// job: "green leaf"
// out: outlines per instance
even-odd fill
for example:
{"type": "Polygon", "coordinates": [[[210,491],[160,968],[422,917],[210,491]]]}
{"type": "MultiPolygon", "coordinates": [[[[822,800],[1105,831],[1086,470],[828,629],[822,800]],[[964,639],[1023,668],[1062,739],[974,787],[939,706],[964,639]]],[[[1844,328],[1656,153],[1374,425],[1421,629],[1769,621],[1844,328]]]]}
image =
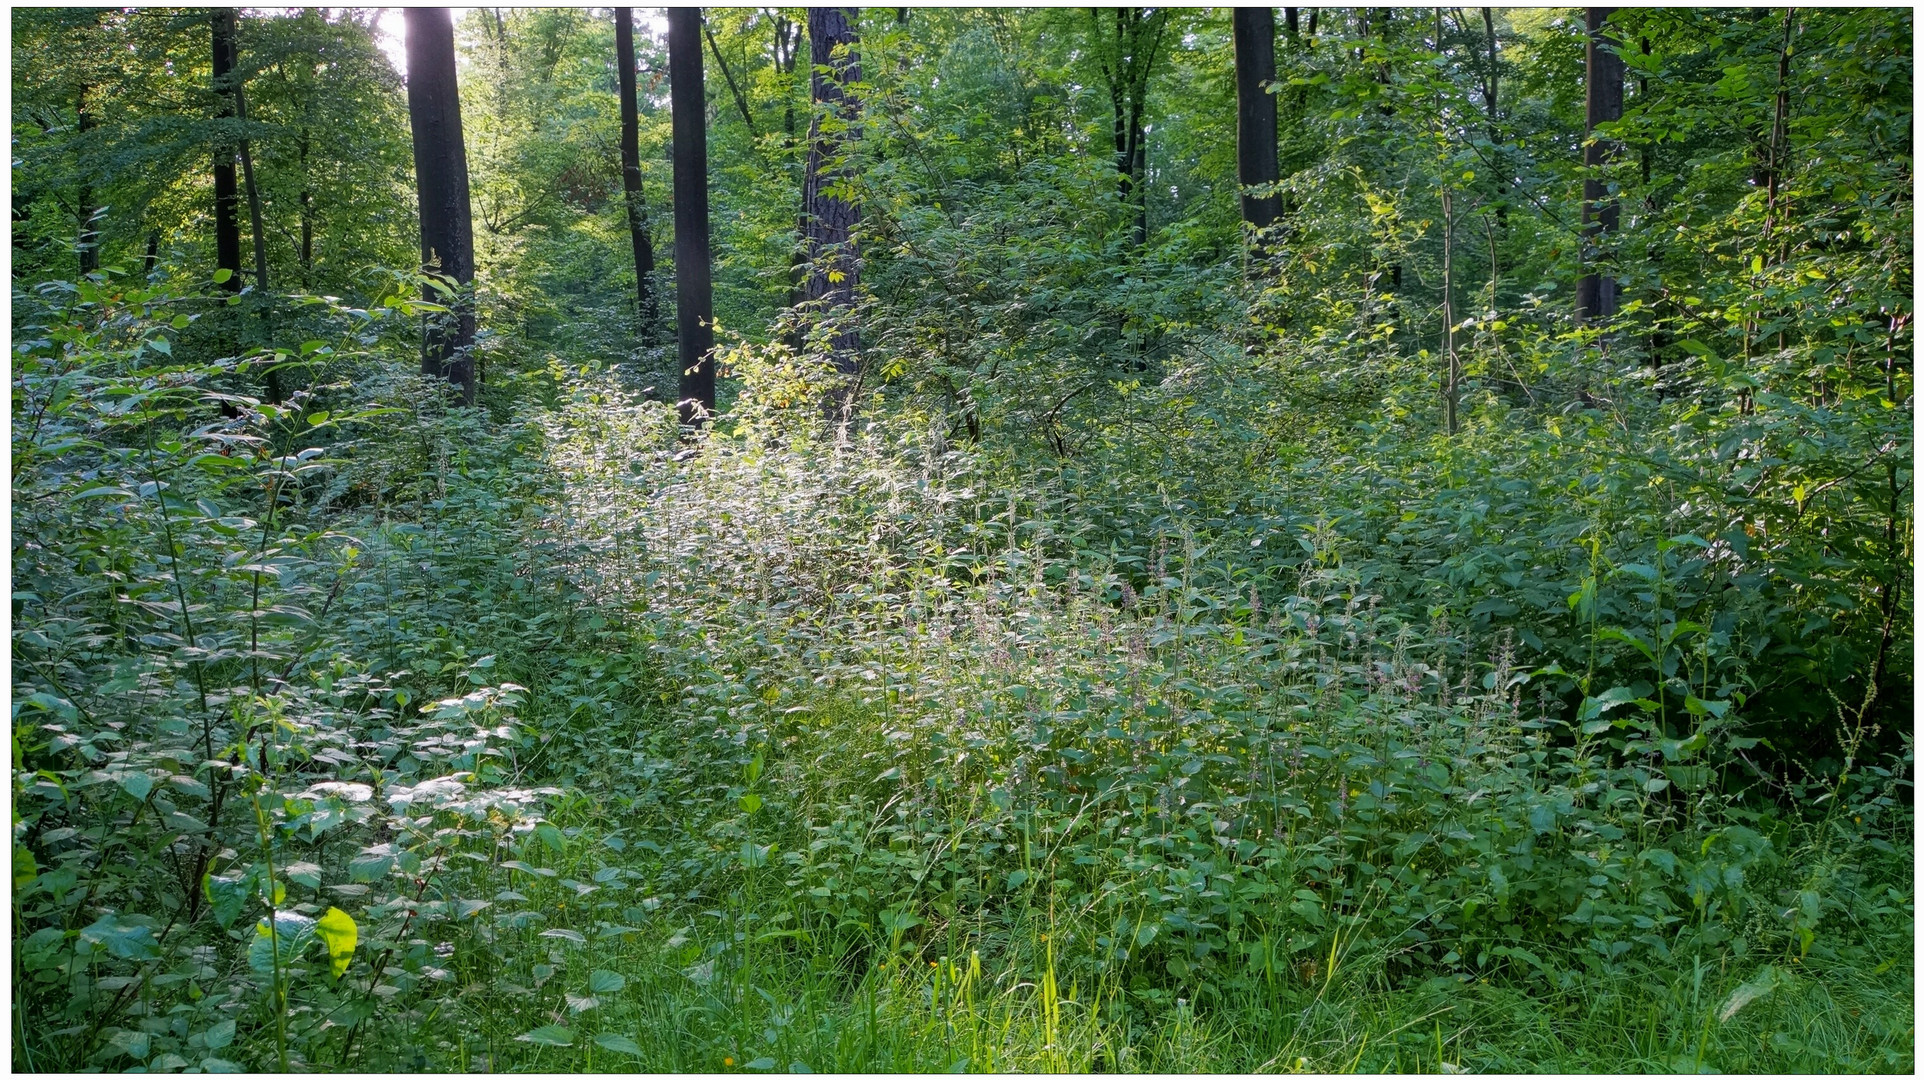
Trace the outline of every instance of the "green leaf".
{"type": "Polygon", "coordinates": [[[740,796],[739,805],[745,813],[752,814],[759,810],[763,804],[763,800],[758,794],[751,792],[740,796]]]}
{"type": "Polygon", "coordinates": [[[540,1046],[557,1047],[568,1047],[574,1044],[574,1034],[570,1028],[558,1025],[544,1025],[517,1037],[517,1040],[540,1046]]]}
{"type": "Polygon", "coordinates": [[[742,1067],[746,1069],[761,1071],[772,1070],[776,1066],[775,1058],[763,1056],[748,1062],[742,1067]]]}
{"type": "Polygon", "coordinates": [[[1711,715],[1721,719],[1728,711],[1732,703],[1728,700],[1708,700],[1700,699],[1692,695],[1686,695],[1685,706],[1690,713],[1697,715],[1711,715]]]}
{"type": "Polygon", "coordinates": [[[383,854],[364,854],[349,861],[349,880],[356,883],[376,882],[385,877],[395,862],[391,855],[383,854]]]}
{"type": "Polygon", "coordinates": [[[119,915],[109,913],[101,916],[93,923],[80,931],[80,939],[103,948],[114,957],[132,960],[148,960],[158,956],[158,945],[149,926],[123,921],[119,915]]]}
{"type": "Polygon", "coordinates": [[[144,770],[129,770],[118,774],[116,778],[121,788],[137,802],[144,802],[154,788],[154,778],[144,770]]]}
{"type": "Polygon", "coordinates": [[[248,952],[248,964],[258,975],[271,976],[275,970],[277,954],[280,967],[284,970],[291,966],[315,938],[315,925],[313,919],[295,912],[284,911],[275,913],[272,928],[266,918],[258,922],[255,935],[248,952]]]}
{"type": "Polygon", "coordinates": [[[642,1056],[642,1052],[639,1046],[632,1040],[624,1036],[609,1034],[595,1036],[594,1042],[603,1048],[614,1052],[636,1057],[642,1056]]]}
{"type": "Polygon", "coordinates": [[[592,994],[614,994],[619,992],[626,986],[626,979],[621,974],[605,970],[596,970],[590,974],[589,987],[592,994]]]}
{"type": "Polygon", "coordinates": [[[216,1024],[203,1034],[202,1043],[207,1049],[216,1050],[224,1048],[233,1042],[236,1030],[236,1020],[228,1019],[216,1024]]]}
{"type": "Polygon", "coordinates": [[[1718,1010],[1719,1023],[1727,1022],[1746,1006],[1772,993],[1784,980],[1780,972],[1773,966],[1768,965],[1755,976],[1738,987],[1724,1002],[1718,1010]]]}
{"type": "Polygon", "coordinates": [[[146,1059],[151,1049],[151,1037],[147,1032],[122,1030],[114,1033],[109,1040],[109,1046],[116,1051],[138,1060],[146,1059]]]}
{"type": "Polygon", "coordinates": [[[240,916],[251,894],[250,873],[217,875],[208,874],[203,876],[202,888],[217,922],[224,928],[230,927],[240,916]]]}
{"type": "Polygon", "coordinates": [[[333,974],[337,979],[343,975],[350,963],[358,941],[358,927],[352,917],[336,907],[330,907],[315,924],[315,932],[326,945],[329,952],[333,974]]]}
{"type": "Polygon", "coordinates": [[[224,267],[216,270],[212,277],[213,282],[217,284],[222,284],[233,278],[233,270],[224,267]]]}

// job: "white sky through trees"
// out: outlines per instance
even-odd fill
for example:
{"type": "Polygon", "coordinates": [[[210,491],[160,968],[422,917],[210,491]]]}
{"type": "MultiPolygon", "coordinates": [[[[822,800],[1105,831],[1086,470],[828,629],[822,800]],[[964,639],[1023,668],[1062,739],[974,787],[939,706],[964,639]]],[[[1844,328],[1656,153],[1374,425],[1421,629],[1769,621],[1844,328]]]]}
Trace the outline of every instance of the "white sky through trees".
{"type": "MultiPolygon", "coordinates": [[[[407,70],[403,8],[378,8],[374,23],[375,40],[392,64],[395,70],[405,78],[407,70]]],[[[658,40],[665,34],[666,21],[662,9],[654,7],[638,8],[636,20],[638,34],[658,40]]],[[[475,8],[451,8],[457,26],[463,13],[475,8]]],[[[609,17],[610,7],[588,9],[602,17],[609,17]]]]}

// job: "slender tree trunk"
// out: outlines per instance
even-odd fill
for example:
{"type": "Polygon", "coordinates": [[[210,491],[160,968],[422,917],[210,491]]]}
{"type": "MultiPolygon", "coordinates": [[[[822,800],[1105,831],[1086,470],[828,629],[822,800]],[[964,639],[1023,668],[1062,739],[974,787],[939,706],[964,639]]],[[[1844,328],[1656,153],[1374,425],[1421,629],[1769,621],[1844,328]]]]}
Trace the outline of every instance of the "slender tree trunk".
{"type": "Polygon", "coordinates": [[[1767,256],[1773,234],[1782,217],[1783,203],[1781,184],[1788,167],[1788,116],[1790,104],[1790,66],[1796,9],[1792,7],[1785,12],[1782,45],[1778,56],[1776,93],[1774,97],[1773,120],[1768,146],[1766,187],[1767,197],[1767,213],[1764,232],[1764,242],[1767,256]]]}
{"type": "MultiPolygon", "coordinates": [[[[1500,129],[1499,110],[1500,72],[1497,37],[1491,8],[1484,6],[1481,10],[1486,37],[1488,71],[1484,89],[1484,98],[1487,132],[1494,154],[1503,155],[1500,129]]],[[[1508,181],[1503,169],[1498,169],[1495,214],[1497,223],[1507,234],[1508,181]]]]}
{"type": "Polygon", "coordinates": [[[424,287],[424,298],[452,307],[448,315],[430,316],[423,329],[422,374],[444,377],[461,388],[463,403],[473,404],[476,389],[472,353],[476,326],[472,294],[474,263],[469,186],[459,103],[451,13],[447,8],[405,8],[409,107],[420,212],[422,268],[454,286],[454,295],[445,295],[431,286],[424,287]]]}
{"type": "Polygon", "coordinates": [[[1168,20],[1167,9],[1114,8],[1112,29],[1104,32],[1101,9],[1091,8],[1090,13],[1098,61],[1109,93],[1112,110],[1112,133],[1120,194],[1126,204],[1133,206],[1132,239],[1138,248],[1145,242],[1148,229],[1148,212],[1145,183],[1147,155],[1144,126],[1148,87],[1160,41],[1168,20]]]}
{"type": "Polygon", "coordinates": [[[157,229],[149,232],[144,258],[143,271],[143,276],[150,279],[155,270],[157,263],[160,233],[157,229]]]}
{"type": "Polygon", "coordinates": [[[702,30],[712,54],[724,76],[725,82],[750,134],[751,140],[757,139],[758,135],[746,94],[736,80],[726,61],[710,28],[704,19],[702,30]]]}
{"type": "MultiPolygon", "coordinates": [[[[217,269],[229,271],[223,286],[230,293],[241,289],[241,260],[238,215],[239,192],[234,166],[235,153],[230,133],[223,130],[217,140],[214,153],[214,220],[217,269]]],[[[217,103],[216,118],[229,119],[236,116],[233,82],[237,65],[237,9],[217,9],[212,14],[213,87],[217,103]]]]}
{"type": "MultiPolygon", "coordinates": [[[[262,205],[253,167],[249,140],[243,137],[237,143],[242,169],[242,180],[248,204],[256,289],[264,293],[269,287],[267,263],[267,249],[265,244],[262,205]]],[[[246,123],[246,112],[244,90],[236,85],[235,94],[237,120],[246,123]]]]}
{"type": "MultiPolygon", "coordinates": [[[[242,176],[249,212],[254,268],[256,305],[263,329],[263,344],[271,343],[273,326],[272,308],[265,301],[269,288],[267,249],[265,244],[262,205],[253,167],[249,140],[242,136],[237,142],[242,169],[242,176]]],[[[284,397],[279,369],[270,365],[265,372],[265,384],[268,400],[279,405],[284,397]]],[[[244,88],[237,73],[234,95],[237,119],[244,124],[247,118],[244,88]]]]}
{"type": "MultiPolygon", "coordinates": [[[[90,181],[91,169],[81,168],[81,181],[77,199],[79,222],[77,238],[77,255],[80,275],[84,277],[96,271],[99,265],[98,236],[94,222],[99,210],[94,206],[93,189],[90,181]]],[[[96,125],[88,105],[87,98],[90,87],[83,83],[78,89],[76,99],[76,129],[81,137],[81,153],[85,152],[85,136],[96,125]]]]}
{"type": "Polygon", "coordinates": [[[680,419],[683,426],[698,426],[714,413],[716,407],[711,272],[710,262],[705,107],[699,8],[672,8],[668,10],[668,33],[673,151],[673,204],[675,224],[675,267],[680,374],[678,402],[680,419]]]}
{"type": "Polygon", "coordinates": [[[824,405],[833,416],[845,418],[853,406],[859,363],[859,337],[852,320],[859,274],[859,255],[852,230],[860,215],[845,189],[851,174],[846,159],[855,135],[861,104],[848,87],[862,79],[856,27],[858,11],[852,8],[810,8],[807,16],[812,68],[811,97],[814,103],[804,183],[807,271],[803,296],[820,317],[838,320],[837,331],[831,340],[832,359],[843,382],[824,405]]]}
{"type": "MultiPolygon", "coordinates": [[[[1241,198],[1242,216],[1254,241],[1280,216],[1280,197],[1274,194],[1253,195],[1249,188],[1274,186],[1279,180],[1276,98],[1269,88],[1275,81],[1274,22],[1272,8],[1233,8],[1233,37],[1237,91],[1238,141],[1238,179],[1244,189],[1241,198]]],[[[1293,32],[1295,8],[1287,9],[1293,32]]],[[[1257,239],[1253,247],[1260,253],[1265,246],[1257,239]]]]}
{"type": "Polygon", "coordinates": [[[1440,191],[1443,226],[1442,311],[1443,320],[1442,351],[1445,366],[1442,381],[1446,432],[1454,436],[1458,430],[1458,407],[1460,371],[1454,335],[1455,327],[1453,253],[1455,218],[1452,190],[1445,184],[1440,191]]]}
{"type": "Polygon", "coordinates": [[[302,288],[313,289],[313,214],[311,180],[308,166],[310,147],[310,129],[304,125],[300,130],[298,144],[299,165],[302,181],[300,196],[300,244],[299,259],[302,272],[302,288]]]}
{"type": "Polygon", "coordinates": [[[642,346],[653,346],[659,313],[653,285],[655,259],[647,222],[638,145],[639,116],[631,8],[614,8],[621,126],[620,145],[625,202],[637,283],[638,340],[642,346]]]}
{"type": "Polygon", "coordinates": [[[1591,136],[1584,149],[1584,164],[1588,175],[1584,182],[1583,221],[1585,273],[1578,283],[1576,303],[1578,322],[1609,320],[1617,311],[1616,281],[1607,271],[1610,262],[1601,251],[1609,234],[1618,229],[1619,207],[1599,172],[1615,158],[1615,143],[1594,135],[1597,126],[1621,120],[1624,82],[1624,64],[1606,22],[1615,8],[1585,8],[1588,33],[1586,52],[1586,130],[1591,136]]]}

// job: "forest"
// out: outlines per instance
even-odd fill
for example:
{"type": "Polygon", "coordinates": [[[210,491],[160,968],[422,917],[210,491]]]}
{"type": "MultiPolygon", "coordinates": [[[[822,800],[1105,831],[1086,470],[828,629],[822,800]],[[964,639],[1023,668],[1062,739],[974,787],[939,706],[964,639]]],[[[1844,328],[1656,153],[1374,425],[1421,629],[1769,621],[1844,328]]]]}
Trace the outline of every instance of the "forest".
{"type": "Polygon", "coordinates": [[[275,1072],[1911,1072],[1915,1070],[1913,15],[1911,8],[15,8],[11,10],[11,1064],[16,1071],[275,1072]]]}

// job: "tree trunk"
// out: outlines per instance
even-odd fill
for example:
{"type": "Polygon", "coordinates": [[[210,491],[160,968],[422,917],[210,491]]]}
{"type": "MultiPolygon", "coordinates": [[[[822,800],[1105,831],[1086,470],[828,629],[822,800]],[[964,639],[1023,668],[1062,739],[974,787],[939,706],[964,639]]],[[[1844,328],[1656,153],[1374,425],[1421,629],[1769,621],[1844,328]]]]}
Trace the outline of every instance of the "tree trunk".
{"type": "Polygon", "coordinates": [[[643,346],[654,345],[658,308],[653,286],[655,259],[647,222],[638,146],[638,111],[632,8],[615,8],[616,43],[621,125],[620,144],[624,193],[637,282],[638,341],[643,346]]]}
{"type": "Polygon", "coordinates": [[[302,272],[303,288],[313,289],[313,216],[311,178],[308,166],[310,147],[310,130],[305,124],[300,131],[298,145],[299,164],[302,180],[300,195],[300,241],[299,260],[302,272]]]}
{"type": "Polygon", "coordinates": [[[454,288],[447,296],[431,285],[424,287],[424,298],[451,307],[447,314],[429,316],[423,327],[422,374],[444,377],[461,388],[463,403],[473,404],[475,392],[472,350],[476,330],[471,288],[474,266],[469,185],[458,93],[451,13],[447,8],[409,8],[405,10],[408,72],[407,87],[419,205],[422,268],[454,288]]]}
{"type": "Polygon", "coordinates": [[[673,152],[673,205],[675,225],[675,267],[680,374],[678,402],[681,424],[696,427],[716,411],[715,376],[712,354],[714,344],[709,236],[705,107],[699,8],[670,8],[667,13],[673,152]]]}
{"type": "MultiPolygon", "coordinates": [[[[216,142],[214,154],[214,220],[217,269],[229,273],[222,285],[230,293],[241,289],[241,261],[238,213],[239,192],[234,166],[234,149],[229,131],[222,130],[216,142]]],[[[228,119],[236,116],[233,82],[237,65],[237,9],[218,9],[212,13],[212,63],[213,87],[217,102],[216,118],[228,119]]]]}
{"type": "MultiPolygon", "coordinates": [[[[80,277],[96,272],[99,266],[98,235],[94,220],[99,210],[94,206],[92,186],[90,182],[91,171],[83,167],[77,201],[79,221],[77,252],[80,277]]],[[[87,95],[90,87],[83,83],[79,86],[76,97],[77,132],[81,135],[83,145],[85,136],[94,126],[94,118],[87,105],[87,95]]]]}
{"type": "MultiPolygon", "coordinates": [[[[1237,91],[1238,141],[1238,179],[1244,189],[1240,200],[1243,218],[1254,238],[1273,225],[1280,213],[1280,197],[1273,193],[1255,197],[1249,188],[1274,186],[1279,180],[1276,99],[1268,87],[1275,82],[1274,34],[1275,30],[1272,8],[1233,8],[1233,37],[1237,91]]],[[[1289,8],[1292,24],[1296,10],[1289,8]]],[[[1255,249],[1263,250],[1259,240],[1255,249]]]]}
{"type": "Polygon", "coordinates": [[[1617,201],[1608,194],[1606,182],[1598,173],[1615,158],[1615,143],[1595,136],[1597,126],[1621,120],[1625,69],[1614,37],[1608,36],[1607,21],[1614,8],[1585,8],[1588,37],[1586,52],[1586,130],[1591,136],[1584,149],[1585,178],[1583,196],[1583,258],[1586,272],[1577,284],[1576,313],[1579,323],[1610,319],[1617,310],[1616,281],[1607,273],[1608,261],[1600,250],[1608,234],[1618,228],[1619,212],[1617,201]]]}
{"type": "MultiPolygon", "coordinates": [[[[254,172],[249,141],[243,137],[237,141],[242,170],[242,180],[248,204],[256,290],[264,292],[268,289],[267,250],[265,242],[262,204],[254,172]]],[[[237,119],[245,124],[246,114],[244,90],[237,85],[234,93],[237,119]]]]}
{"type": "Polygon", "coordinates": [[[747,97],[728,66],[711,29],[704,20],[703,32],[709,46],[747,128],[752,142],[758,138],[751,109],[747,97]]]}
{"type": "Polygon", "coordinates": [[[808,265],[803,294],[817,317],[839,319],[839,328],[831,340],[832,359],[843,382],[824,405],[833,415],[844,418],[853,405],[860,339],[852,323],[859,272],[859,253],[851,232],[859,216],[845,189],[851,175],[846,158],[855,135],[861,102],[848,91],[848,84],[861,81],[856,24],[857,8],[809,8],[808,29],[812,65],[811,98],[814,104],[804,182],[805,249],[808,265]]]}
{"type": "Polygon", "coordinates": [[[1109,92],[1112,110],[1112,129],[1119,190],[1126,203],[1134,203],[1132,238],[1138,248],[1146,239],[1148,221],[1146,192],[1144,184],[1147,157],[1144,127],[1147,91],[1154,62],[1169,15],[1166,9],[1113,8],[1113,39],[1105,42],[1100,9],[1091,9],[1098,63],[1109,92]]]}

